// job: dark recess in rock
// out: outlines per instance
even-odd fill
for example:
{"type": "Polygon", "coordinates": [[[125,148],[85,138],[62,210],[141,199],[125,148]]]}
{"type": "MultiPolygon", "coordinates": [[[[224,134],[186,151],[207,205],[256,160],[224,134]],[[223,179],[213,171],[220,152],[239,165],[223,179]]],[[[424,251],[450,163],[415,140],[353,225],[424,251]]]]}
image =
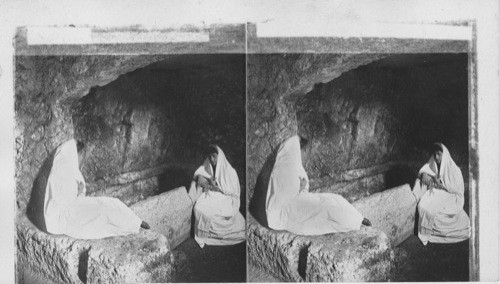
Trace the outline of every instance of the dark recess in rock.
{"type": "Polygon", "coordinates": [[[203,148],[209,143],[218,143],[238,173],[242,187],[242,201],[246,195],[245,172],[245,56],[241,54],[195,54],[189,55],[113,56],[16,56],[16,159],[17,203],[21,211],[29,201],[36,207],[41,206],[29,200],[37,195],[44,196],[39,187],[44,188],[39,176],[43,176],[48,160],[48,154],[69,138],[75,137],[86,144],[82,171],[87,183],[87,190],[89,195],[108,195],[119,198],[128,204],[180,186],[188,186],[195,169],[203,162],[203,148]]]}
{"type": "Polygon", "coordinates": [[[413,184],[418,170],[429,158],[428,148],[433,142],[440,141],[446,145],[455,161],[461,168],[467,184],[468,176],[468,93],[467,53],[453,54],[274,54],[248,55],[248,70],[248,179],[250,208],[254,208],[265,195],[268,177],[272,167],[273,152],[281,142],[292,135],[299,134],[310,140],[305,152],[303,163],[309,176],[312,191],[337,193],[352,201],[371,194],[406,183],[413,184]]]}

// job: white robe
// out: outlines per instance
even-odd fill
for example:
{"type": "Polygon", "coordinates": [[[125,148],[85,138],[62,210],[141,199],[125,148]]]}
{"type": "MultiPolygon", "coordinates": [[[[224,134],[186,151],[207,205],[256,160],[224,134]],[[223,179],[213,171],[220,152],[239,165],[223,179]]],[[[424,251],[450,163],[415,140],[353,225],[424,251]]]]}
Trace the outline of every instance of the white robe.
{"type": "Polygon", "coordinates": [[[96,239],[108,237],[138,233],[140,228],[141,220],[134,212],[118,199],[109,197],[85,197],[85,188],[79,196],[78,191],[78,183],[85,183],[84,179],[78,167],[78,156],[76,146],[76,141],[72,139],[62,144],[56,151],[47,184],[44,202],[44,215],[47,231],[53,234],[64,234],[75,238],[84,239],[96,239]]]}
{"type": "Polygon", "coordinates": [[[280,145],[271,175],[266,198],[266,211],[268,224],[271,229],[280,230],[286,230],[293,233],[303,235],[317,235],[355,230],[360,228],[363,217],[351,204],[340,195],[331,193],[308,193],[309,181],[301,160],[301,150],[298,136],[293,136],[280,145]]]}
{"type": "Polygon", "coordinates": [[[418,206],[419,219],[418,230],[418,237],[425,246],[429,241],[435,243],[452,243],[467,240],[470,236],[470,220],[463,208],[464,204],[464,184],[461,171],[452,159],[448,150],[443,144],[440,144],[443,149],[441,165],[438,174],[438,169],[433,155],[428,162],[423,166],[419,172],[419,178],[423,172],[431,176],[435,176],[439,174],[445,189],[438,189],[431,186],[429,188],[421,183],[420,179],[416,180],[413,192],[419,201],[418,206]]]}
{"type": "Polygon", "coordinates": [[[207,191],[198,196],[194,208],[195,221],[194,230],[196,242],[203,248],[205,244],[212,245],[230,245],[239,243],[245,241],[245,219],[239,211],[240,205],[240,186],[238,177],[236,171],[227,160],[223,151],[217,146],[218,154],[215,176],[208,158],[204,161],[203,165],[198,168],[194,175],[195,181],[198,176],[202,176],[208,179],[214,177],[222,192],[216,191],[207,191]]]}

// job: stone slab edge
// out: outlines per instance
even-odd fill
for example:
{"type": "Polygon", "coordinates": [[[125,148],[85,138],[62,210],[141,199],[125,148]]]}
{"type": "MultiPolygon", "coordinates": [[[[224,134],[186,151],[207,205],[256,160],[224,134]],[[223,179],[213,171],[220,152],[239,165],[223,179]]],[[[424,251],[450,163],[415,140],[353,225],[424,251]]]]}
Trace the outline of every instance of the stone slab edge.
{"type": "MultiPolygon", "coordinates": [[[[100,282],[110,283],[121,282],[148,281],[162,280],[168,279],[170,268],[169,264],[173,262],[168,242],[164,236],[153,232],[142,232],[138,235],[108,238],[100,240],[81,240],[62,235],[52,235],[41,231],[32,224],[23,212],[19,212],[16,216],[16,260],[18,268],[27,266],[31,271],[57,283],[81,283],[89,277],[93,271],[99,271],[101,267],[109,267],[109,265],[120,264],[125,258],[115,259],[107,252],[103,254],[103,248],[107,248],[111,251],[124,244],[126,239],[137,246],[143,246],[151,251],[155,243],[157,252],[153,256],[157,259],[151,259],[148,265],[148,270],[133,276],[117,273],[117,279],[102,278],[100,282]]],[[[131,255],[127,255],[126,259],[130,259],[131,255]]],[[[115,271],[119,272],[119,268],[115,267],[115,271]]],[[[99,276],[104,277],[105,273],[99,276]]]]}
{"type": "Polygon", "coordinates": [[[372,222],[372,226],[385,232],[391,241],[391,246],[395,247],[412,235],[414,232],[417,201],[414,196],[408,184],[392,188],[355,201],[352,205],[372,222]]]}
{"type": "Polygon", "coordinates": [[[130,207],[141,219],[145,221],[151,226],[151,230],[164,235],[168,240],[172,249],[176,247],[190,237],[193,203],[187,192],[186,187],[179,187],[155,196],[150,197],[134,204],[130,207]]]}
{"type": "Polygon", "coordinates": [[[287,282],[318,281],[385,281],[389,276],[390,270],[391,248],[389,240],[385,233],[376,229],[363,227],[361,230],[344,233],[330,234],[319,236],[300,236],[284,231],[274,231],[261,226],[253,217],[249,216],[248,221],[247,239],[248,247],[248,258],[253,265],[269,273],[275,277],[287,282]]]}

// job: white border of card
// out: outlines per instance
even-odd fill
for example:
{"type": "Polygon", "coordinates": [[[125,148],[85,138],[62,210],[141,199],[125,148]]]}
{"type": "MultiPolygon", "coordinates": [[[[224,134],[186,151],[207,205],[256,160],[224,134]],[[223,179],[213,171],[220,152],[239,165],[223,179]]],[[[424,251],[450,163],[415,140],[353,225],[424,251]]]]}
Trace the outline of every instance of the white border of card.
{"type": "MultiPolygon", "coordinates": [[[[495,0],[475,1],[470,0],[422,1],[369,0],[355,1],[344,0],[316,1],[215,0],[206,3],[194,0],[186,1],[168,1],[154,0],[145,2],[128,0],[120,1],[31,1],[24,0],[0,3],[0,137],[0,160],[2,164],[0,172],[0,222],[2,226],[0,244],[2,255],[0,259],[0,283],[14,283],[15,245],[14,226],[15,198],[14,168],[14,78],[13,73],[14,37],[20,28],[27,28],[28,39],[27,46],[48,46],[65,45],[57,52],[71,52],[71,45],[105,44],[114,43],[124,44],[152,42],[166,46],[180,42],[210,42],[210,36],[205,31],[214,25],[233,24],[242,24],[255,29],[247,40],[244,52],[271,52],[275,47],[264,44],[259,45],[259,41],[271,38],[284,38],[291,41],[317,37],[334,39],[359,38],[360,42],[367,38],[445,40],[469,43],[469,67],[474,68],[475,72],[470,71],[470,93],[469,145],[478,159],[476,181],[471,183],[473,228],[475,232],[471,242],[470,273],[471,281],[499,281],[499,275],[499,176],[499,82],[499,2],[495,0]],[[198,31],[185,31],[180,28],[187,25],[198,27],[198,31]],[[138,26],[142,32],[137,34],[138,26]]],[[[306,50],[303,46],[294,52],[325,52],[306,50]]],[[[284,43],[277,52],[290,48],[284,43]]],[[[353,49],[341,52],[357,52],[353,49]]]]}

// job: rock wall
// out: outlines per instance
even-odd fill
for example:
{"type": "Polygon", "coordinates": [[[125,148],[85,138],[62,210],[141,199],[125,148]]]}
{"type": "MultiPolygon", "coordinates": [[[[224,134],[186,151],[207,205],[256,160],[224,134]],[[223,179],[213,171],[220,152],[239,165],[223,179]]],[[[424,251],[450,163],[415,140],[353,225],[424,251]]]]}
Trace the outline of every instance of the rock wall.
{"type": "Polygon", "coordinates": [[[15,118],[16,184],[16,197],[18,208],[24,208],[28,202],[31,194],[31,190],[36,183],[36,177],[42,172],[42,168],[47,162],[47,158],[54,150],[60,144],[73,136],[73,129],[70,108],[71,103],[87,94],[92,86],[108,84],[122,74],[144,66],[152,62],[167,58],[167,56],[159,56],[15,56],[15,118]]]}
{"type": "Polygon", "coordinates": [[[249,54],[247,58],[247,70],[248,74],[247,89],[247,149],[248,153],[247,162],[248,186],[249,190],[247,200],[253,213],[262,212],[269,175],[272,168],[275,151],[278,145],[287,138],[297,133],[298,128],[295,110],[295,99],[309,92],[316,83],[330,81],[338,77],[344,72],[386,56],[379,54],[249,54]]]}
{"type": "Polygon", "coordinates": [[[309,144],[306,148],[303,162],[309,175],[312,191],[338,193],[352,201],[379,191],[413,181],[417,170],[429,157],[428,148],[434,141],[443,141],[464,173],[468,173],[467,121],[468,117],[467,54],[430,55],[352,54],[286,54],[272,55],[249,55],[248,60],[248,177],[250,206],[254,212],[262,212],[268,178],[274,162],[275,148],[285,139],[297,133],[309,139],[309,144]]]}
{"type": "Polygon", "coordinates": [[[181,186],[189,187],[193,172],[204,160],[203,150],[209,142],[219,144],[238,173],[241,180],[245,179],[245,112],[245,84],[244,55],[209,55],[212,59],[209,66],[202,61],[207,55],[190,56],[183,56],[174,63],[160,62],[124,75],[102,88],[95,88],[74,107],[73,119],[77,138],[87,144],[82,172],[90,184],[92,194],[108,194],[111,186],[122,191],[117,197],[127,201],[137,195],[146,196],[181,186]],[[141,171],[144,175],[136,174],[134,178],[117,183],[117,177],[141,171]],[[149,176],[147,169],[153,169],[161,166],[165,169],[149,176]],[[135,185],[124,191],[122,186],[128,186],[132,181],[135,185]],[[189,64],[181,63],[198,60],[201,64],[189,64]]]}
{"type": "Polygon", "coordinates": [[[371,68],[367,65],[345,73],[338,78],[325,84],[317,84],[310,93],[296,100],[297,119],[299,126],[299,133],[311,141],[306,148],[303,163],[309,175],[311,191],[333,192],[338,193],[351,200],[385,189],[385,172],[391,168],[382,166],[386,163],[397,160],[403,160],[408,148],[407,143],[407,130],[404,119],[408,103],[408,97],[395,94],[394,89],[395,71],[390,70],[383,72],[378,68],[371,68]],[[332,187],[341,182],[356,183],[355,189],[344,190],[332,187]],[[352,178],[346,178],[340,174],[347,170],[360,172],[352,178]],[[360,183],[354,181],[364,178],[366,182],[360,183]],[[374,167],[372,173],[363,169],[374,167]]]}
{"type": "MultiPolygon", "coordinates": [[[[160,175],[173,163],[192,169],[204,160],[199,150],[209,142],[218,143],[238,172],[243,186],[245,179],[245,114],[245,83],[244,55],[218,55],[208,60],[196,58],[204,55],[160,55],[156,56],[16,56],[15,107],[16,119],[16,194],[18,209],[24,210],[29,202],[36,212],[32,215],[39,215],[43,201],[46,178],[50,170],[50,158],[56,147],[73,136],[87,143],[86,160],[83,171],[88,180],[90,194],[123,197],[128,204],[139,201],[129,196],[131,192],[138,191],[152,194],[152,188],[158,189],[164,183],[169,183],[169,177],[160,175]],[[130,181],[142,180],[138,184],[130,181]]],[[[169,176],[182,173],[173,168],[169,176]]]]}
{"type": "Polygon", "coordinates": [[[453,55],[443,56],[441,60],[432,64],[409,64],[419,57],[408,55],[403,59],[399,54],[397,63],[386,64],[382,59],[380,63],[370,64],[345,73],[338,78],[326,84],[317,84],[311,92],[297,100],[296,104],[299,133],[310,140],[303,163],[310,176],[312,191],[340,193],[351,200],[398,185],[412,182],[418,169],[429,157],[427,150],[434,141],[443,141],[449,148],[457,163],[467,172],[467,116],[467,56],[453,55]],[[395,171],[401,176],[399,184],[390,184],[390,174],[395,171]],[[342,186],[334,186],[353,180],[357,188],[348,190],[342,186]],[[351,171],[351,176],[342,175],[347,170],[351,171]],[[358,182],[361,178],[366,182],[358,182]],[[385,166],[392,163],[390,167],[385,166]]]}

